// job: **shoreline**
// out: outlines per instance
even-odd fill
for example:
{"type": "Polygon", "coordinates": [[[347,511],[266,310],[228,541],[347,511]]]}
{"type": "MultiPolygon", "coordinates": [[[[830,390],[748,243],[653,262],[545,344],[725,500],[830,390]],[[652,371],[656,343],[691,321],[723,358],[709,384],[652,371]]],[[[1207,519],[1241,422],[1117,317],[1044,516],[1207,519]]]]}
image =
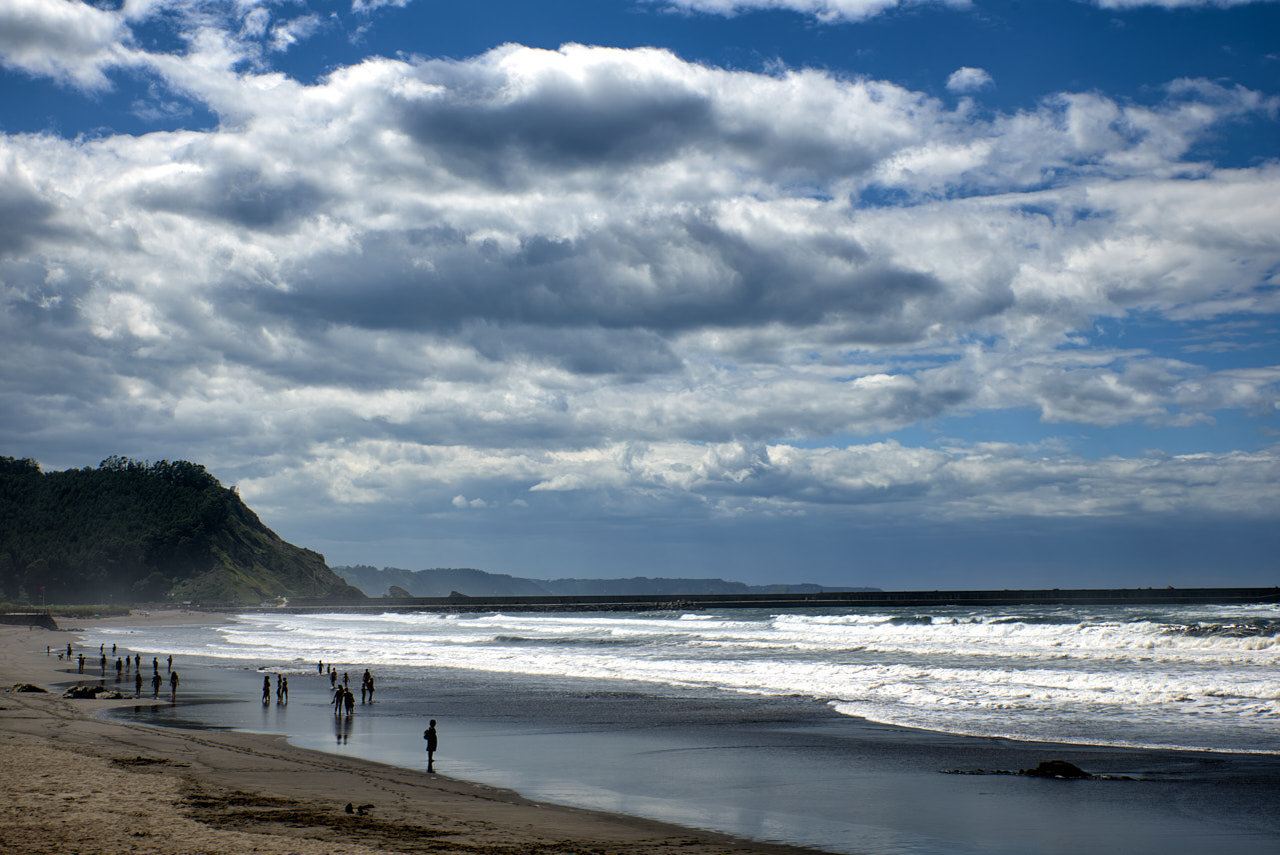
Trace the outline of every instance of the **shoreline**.
{"type": "MultiPolygon", "coordinates": [[[[962,736],[877,724],[786,698],[651,695],[641,686],[566,688],[443,669],[431,675],[430,711],[448,724],[448,778],[420,771],[421,687],[383,680],[376,715],[356,715],[354,731],[342,728],[300,670],[294,704],[268,707],[254,701],[262,677],[252,667],[230,667],[179,661],[183,682],[177,703],[142,701],[44,701],[47,707],[74,705],[72,728],[47,709],[42,724],[19,729],[45,743],[12,743],[11,711],[0,709],[0,761],[17,771],[5,779],[0,821],[0,843],[17,852],[154,852],[158,855],[220,851],[319,852],[391,851],[570,855],[817,853],[929,855],[1065,855],[1080,851],[1123,851],[1131,855],[1198,855],[1228,839],[1237,855],[1271,855],[1280,845],[1280,757],[1120,748],[962,736]],[[250,833],[255,844],[139,845],[135,828],[81,849],[39,843],[60,823],[97,828],[120,811],[114,805],[78,819],[49,819],[14,844],[9,825],[31,823],[32,812],[51,803],[62,807],[169,779],[178,787],[159,796],[167,826],[177,822],[193,833],[250,833]],[[70,801],[55,785],[29,793],[21,785],[59,757],[77,772],[94,757],[109,763],[84,780],[73,777],[70,801]],[[1037,780],[1007,773],[1060,758],[1099,775],[1092,781],[1037,780]],[[146,733],[147,751],[104,753],[102,741],[131,750],[146,733]],[[347,802],[375,806],[364,816],[345,814],[347,802]],[[27,748],[44,753],[39,767],[24,766],[27,748]],[[79,745],[61,745],[68,732],[80,737],[79,745]]],[[[76,683],[75,666],[44,655],[39,646],[65,647],[70,635],[107,642],[147,626],[222,624],[225,614],[166,612],[74,622],[58,633],[0,628],[0,685],[11,686],[9,667],[21,664],[45,686],[76,683]]],[[[0,707],[31,706],[37,696],[0,694],[0,707]]],[[[135,817],[159,814],[127,797],[135,817]]],[[[97,683],[96,653],[83,681],[97,683]]]]}
{"type": "MultiPolygon", "coordinates": [[[[416,852],[541,854],[587,852],[597,855],[814,855],[822,850],[752,841],[627,815],[534,802],[511,790],[293,746],[283,736],[151,726],[113,720],[100,714],[112,707],[150,705],[153,700],[68,700],[61,697],[62,685],[97,682],[89,668],[83,676],[38,648],[63,649],[74,631],[0,626],[0,686],[31,683],[50,690],[47,694],[9,691],[0,697],[0,761],[8,773],[0,777],[0,848],[9,853],[146,852],[168,855],[197,852],[330,853],[416,852]],[[372,805],[362,814],[345,812],[346,805],[372,805]]],[[[127,625],[148,621],[218,622],[222,615],[165,613],[76,622],[127,625]]]]}

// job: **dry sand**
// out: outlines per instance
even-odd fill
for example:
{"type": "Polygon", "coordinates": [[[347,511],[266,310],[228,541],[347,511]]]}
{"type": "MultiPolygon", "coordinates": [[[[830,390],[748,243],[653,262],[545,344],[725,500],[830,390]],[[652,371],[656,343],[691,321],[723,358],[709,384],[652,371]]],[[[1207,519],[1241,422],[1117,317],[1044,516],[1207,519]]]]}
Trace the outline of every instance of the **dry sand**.
{"type": "MultiPolygon", "coordinates": [[[[46,644],[56,652],[77,639],[70,633],[0,626],[0,687],[29,683],[52,690],[48,694],[10,691],[0,694],[0,851],[7,853],[158,853],[279,853],[283,855],[359,855],[378,852],[507,853],[514,855],[655,855],[733,853],[740,855],[780,855],[808,850],[746,841],[636,818],[531,802],[512,792],[434,775],[295,748],[279,737],[230,732],[195,731],[120,723],[95,716],[111,705],[136,705],[136,701],[63,700],[60,686],[78,677],[59,670],[68,664],[45,654],[46,644]],[[346,812],[347,804],[366,807],[364,814],[346,812]]],[[[113,623],[144,621],[144,615],[113,623]]]]}

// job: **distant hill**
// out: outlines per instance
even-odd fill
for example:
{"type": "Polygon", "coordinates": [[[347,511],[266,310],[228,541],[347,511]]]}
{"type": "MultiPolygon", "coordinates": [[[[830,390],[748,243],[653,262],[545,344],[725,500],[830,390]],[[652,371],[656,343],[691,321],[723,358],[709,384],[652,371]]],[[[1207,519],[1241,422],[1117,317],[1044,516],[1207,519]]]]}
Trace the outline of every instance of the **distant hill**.
{"type": "Polygon", "coordinates": [[[361,594],[328,569],[321,554],[289,544],[265,526],[232,489],[225,488],[200,465],[184,461],[144,463],[118,457],[107,458],[98,467],[43,473],[35,461],[0,456],[0,601],[40,603],[42,586],[46,603],[152,602],[161,600],[254,603],[280,596],[360,598],[361,594]]]}
{"type": "Polygon", "coordinates": [[[624,579],[575,579],[537,580],[470,569],[437,568],[413,571],[389,567],[378,569],[371,566],[336,566],[333,571],[371,597],[386,596],[393,586],[417,597],[446,597],[455,592],[469,596],[543,596],[736,594],[755,593],[817,593],[825,591],[868,591],[874,588],[828,587],[812,584],[784,584],[757,586],[717,579],[662,578],[637,577],[624,579]]]}

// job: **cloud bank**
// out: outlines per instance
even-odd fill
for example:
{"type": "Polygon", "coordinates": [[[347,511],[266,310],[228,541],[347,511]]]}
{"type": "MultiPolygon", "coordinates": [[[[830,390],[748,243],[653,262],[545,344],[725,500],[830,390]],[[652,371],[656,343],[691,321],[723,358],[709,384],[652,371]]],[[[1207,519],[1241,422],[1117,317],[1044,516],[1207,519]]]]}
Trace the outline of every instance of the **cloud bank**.
{"type": "MultiPolygon", "coordinates": [[[[81,87],[103,87],[109,69],[140,67],[219,114],[216,128],[82,139],[11,133],[0,139],[0,328],[6,346],[0,381],[7,444],[93,450],[107,433],[116,446],[217,461],[262,508],[406,502],[420,515],[565,513],[721,519],[807,515],[874,519],[891,508],[956,520],[1273,514],[1280,494],[1276,451],[1088,458],[1058,445],[945,443],[921,448],[873,437],[983,413],[1029,411],[1045,424],[1168,427],[1211,422],[1221,411],[1268,412],[1279,398],[1280,366],[1236,370],[1121,343],[1086,346],[1099,323],[1144,317],[1170,325],[1238,322],[1280,311],[1274,200],[1280,197],[1280,164],[1221,169],[1194,154],[1201,141],[1229,123],[1276,113],[1274,97],[1205,80],[1174,80],[1150,105],[1064,91],[1024,111],[982,115],[895,84],[800,68],[761,74],[690,63],[665,50],[504,45],[467,60],[369,58],[308,84],[246,64],[245,37],[282,47],[315,25],[193,30],[184,54],[145,54],[130,46],[125,12],[47,4],[7,7],[26,34],[0,43],[6,65],[81,87]]],[[[960,68],[948,87],[968,92],[990,83],[982,69],[960,68]]],[[[805,4],[862,16],[894,3],[805,4]]]]}

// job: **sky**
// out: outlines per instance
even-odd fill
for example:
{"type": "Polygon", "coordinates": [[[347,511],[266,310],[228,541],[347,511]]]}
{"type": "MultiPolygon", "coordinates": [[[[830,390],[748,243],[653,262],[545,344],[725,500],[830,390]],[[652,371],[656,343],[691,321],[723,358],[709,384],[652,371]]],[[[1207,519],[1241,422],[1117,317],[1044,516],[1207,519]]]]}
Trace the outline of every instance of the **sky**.
{"type": "Polygon", "coordinates": [[[322,552],[332,566],[469,567],[536,578],[674,576],[909,589],[1280,585],[1280,3],[1266,0],[490,0],[108,0],[0,0],[0,455],[35,458],[46,471],[95,465],[111,455],[201,462],[286,540],[322,552]]]}

